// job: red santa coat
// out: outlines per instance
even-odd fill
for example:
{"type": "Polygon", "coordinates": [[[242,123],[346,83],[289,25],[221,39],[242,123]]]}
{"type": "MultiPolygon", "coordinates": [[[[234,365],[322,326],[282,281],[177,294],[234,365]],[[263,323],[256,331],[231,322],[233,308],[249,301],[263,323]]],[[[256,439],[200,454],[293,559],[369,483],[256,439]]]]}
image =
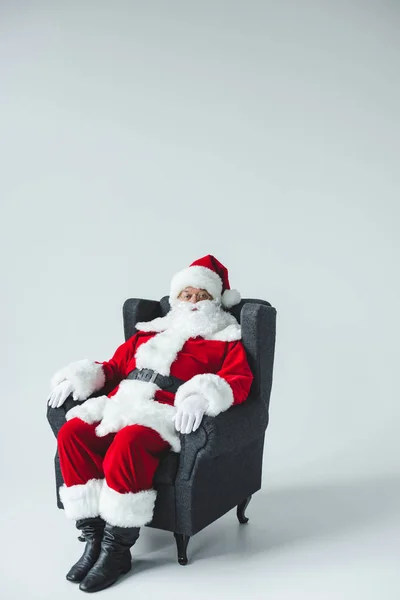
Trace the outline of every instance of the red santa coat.
{"type": "Polygon", "coordinates": [[[108,384],[113,388],[109,395],[92,398],[68,411],[66,415],[67,420],[76,416],[89,423],[100,422],[96,429],[96,435],[101,436],[118,431],[127,425],[139,424],[154,428],[164,440],[168,441],[175,452],[181,451],[180,438],[173,421],[177,406],[193,393],[200,393],[207,399],[206,415],[214,416],[234,405],[245,401],[249,393],[253,377],[241,338],[241,327],[231,314],[225,313],[217,331],[213,331],[207,335],[190,337],[175,328],[168,328],[168,316],[135,324],[139,331],[124,343],[119,346],[110,360],[102,362],[85,359],[71,364],[57,372],[52,379],[53,386],[68,378],[75,387],[74,398],[81,401],[108,384]],[[155,383],[124,379],[135,367],[153,369],[164,375],[173,375],[185,381],[175,394],[159,388],[155,383]]]}

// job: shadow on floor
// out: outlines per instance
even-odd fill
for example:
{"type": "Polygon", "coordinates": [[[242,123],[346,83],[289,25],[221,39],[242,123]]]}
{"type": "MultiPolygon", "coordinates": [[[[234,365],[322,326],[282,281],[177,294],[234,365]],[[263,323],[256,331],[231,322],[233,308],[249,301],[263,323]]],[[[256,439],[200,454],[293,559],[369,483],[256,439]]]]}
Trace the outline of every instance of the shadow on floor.
{"type": "Polygon", "coordinates": [[[291,545],[325,537],[330,537],[356,530],[400,514],[400,477],[395,475],[375,479],[351,482],[289,487],[267,491],[261,490],[254,495],[246,511],[249,521],[248,525],[239,525],[233,510],[226,516],[223,525],[224,529],[222,533],[220,523],[216,522],[197,534],[200,538],[191,540],[188,549],[188,556],[197,560],[214,556],[234,554],[269,552],[284,545],[291,545]],[[227,518],[232,518],[232,529],[227,528],[227,518]]]}

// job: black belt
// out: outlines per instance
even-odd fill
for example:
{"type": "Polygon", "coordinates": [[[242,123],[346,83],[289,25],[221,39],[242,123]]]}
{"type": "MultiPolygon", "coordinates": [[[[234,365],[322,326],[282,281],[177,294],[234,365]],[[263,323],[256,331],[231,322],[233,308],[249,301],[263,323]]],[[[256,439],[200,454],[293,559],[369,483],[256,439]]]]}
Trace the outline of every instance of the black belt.
{"type": "Polygon", "coordinates": [[[145,368],[141,369],[136,368],[126,375],[126,379],[130,379],[143,381],[148,382],[153,382],[162,389],[164,389],[175,394],[177,390],[185,381],[171,375],[169,376],[165,376],[151,369],[145,368]]]}

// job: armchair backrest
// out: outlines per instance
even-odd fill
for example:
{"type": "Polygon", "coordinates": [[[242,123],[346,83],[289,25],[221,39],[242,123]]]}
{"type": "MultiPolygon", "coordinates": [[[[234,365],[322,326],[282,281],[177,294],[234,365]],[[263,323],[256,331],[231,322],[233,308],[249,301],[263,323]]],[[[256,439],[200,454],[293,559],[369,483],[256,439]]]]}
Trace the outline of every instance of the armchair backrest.
{"type": "MultiPolygon", "coordinates": [[[[248,361],[254,375],[254,379],[249,397],[261,400],[265,405],[268,413],[272,383],[275,346],[276,320],[276,309],[266,300],[246,298],[229,310],[242,326],[242,341],[246,350],[248,361]]],[[[148,321],[160,316],[164,316],[170,309],[169,296],[165,296],[159,301],[135,298],[128,298],[123,305],[123,315],[125,339],[129,339],[136,331],[135,324],[139,321],[148,321]]]]}

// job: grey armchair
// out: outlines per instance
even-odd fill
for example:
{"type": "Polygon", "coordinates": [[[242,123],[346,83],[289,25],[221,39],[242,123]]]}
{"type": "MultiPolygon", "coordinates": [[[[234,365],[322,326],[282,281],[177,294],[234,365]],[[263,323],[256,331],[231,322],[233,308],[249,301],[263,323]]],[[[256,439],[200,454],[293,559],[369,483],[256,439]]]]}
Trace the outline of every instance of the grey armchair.
{"type": "MultiPolygon", "coordinates": [[[[275,345],[276,311],[268,301],[253,299],[244,299],[230,310],[242,326],[242,339],[254,377],[249,396],[243,404],[234,406],[215,417],[204,416],[200,428],[189,434],[181,434],[181,453],[169,451],[162,457],[153,480],[153,485],[157,492],[153,518],[146,526],[174,532],[178,553],[178,562],[183,565],[187,564],[187,547],[190,537],[235,507],[239,523],[246,523],[245,510],[253,494],[261,488],[264,440],[269,418],[269,404],[272,382],[275,345]]],[[[136,332],[135,323],[139,321],[148,321],[169,311],[169,296],[164,296],[160,301],[132,298],[126,300],[123,306],[123,316],[125,341],[136,332]]],[[[65,421],[65,413],[76,403],[70,396],[61,408],[47,408],[47,417],[55,437],[65,421]]],[[[57,451],[55,457],[55,467],[57,506],[63,508],[58,489],[63,483],[57,451]]],[[[104,388],[93,396],[107,394],[110,390],[104,388]]]]}

